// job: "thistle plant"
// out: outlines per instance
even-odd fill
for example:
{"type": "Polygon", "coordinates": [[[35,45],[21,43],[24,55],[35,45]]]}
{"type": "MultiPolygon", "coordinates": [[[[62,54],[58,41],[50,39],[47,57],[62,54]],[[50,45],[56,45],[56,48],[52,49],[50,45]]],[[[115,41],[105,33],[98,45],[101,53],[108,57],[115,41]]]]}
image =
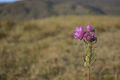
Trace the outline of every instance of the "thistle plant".
{"type": "Polygon", "coordinates": [[[91,67],[95,61],[95,56],[93,52],[93,45],[97,42],[97,38],[95,36],[95,28],[94,28],[90,25],[89,24],[86,28],[86,30],[85,32],[82,26],[78,27],[77,26],[74,32],[73,31],[74,35],[74,38],[79,40],[83,40],[87,47],[86,51],[87,49],[87,53],[85,57],[84,58],[84,66],[88,68],[88,80],[90,80],[90,73],[91,67]]]}

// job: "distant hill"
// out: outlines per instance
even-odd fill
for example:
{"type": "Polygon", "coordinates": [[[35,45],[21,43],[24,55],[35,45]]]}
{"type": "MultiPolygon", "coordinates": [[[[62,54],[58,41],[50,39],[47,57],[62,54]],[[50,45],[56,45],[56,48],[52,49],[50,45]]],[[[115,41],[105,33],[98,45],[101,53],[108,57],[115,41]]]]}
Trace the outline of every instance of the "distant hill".
{"type": "Polygon", "coordinates": [[[92,14],[98,14],[115,15],[119,15],[120,13],[120,0],[22,0],[22,1],[11,3],[4,4],[0,4],[0,20],[7,18],[18,19],[16,20],[33,19],[42,18],[51,16],[66,15],[75,15],[92,14]]]}

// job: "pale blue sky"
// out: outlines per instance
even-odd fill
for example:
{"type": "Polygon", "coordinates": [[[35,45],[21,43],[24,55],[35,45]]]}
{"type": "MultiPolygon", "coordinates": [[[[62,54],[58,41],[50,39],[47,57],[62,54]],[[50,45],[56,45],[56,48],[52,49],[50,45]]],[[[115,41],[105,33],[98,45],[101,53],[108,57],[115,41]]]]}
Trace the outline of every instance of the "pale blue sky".
{"type": "Polygon", "coordinates": [[[20,0],[0,0],[0,3],[5,3],[18,1],[20,0]]]}

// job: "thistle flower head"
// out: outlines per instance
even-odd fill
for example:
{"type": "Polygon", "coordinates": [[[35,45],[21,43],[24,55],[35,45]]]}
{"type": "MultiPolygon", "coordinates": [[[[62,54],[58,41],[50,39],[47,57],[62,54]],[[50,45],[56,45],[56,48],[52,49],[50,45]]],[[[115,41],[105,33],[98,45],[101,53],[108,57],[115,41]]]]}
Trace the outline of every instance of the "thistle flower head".
{"type": "Polygon", "coordinates": [[[86,28],[87,32],[93,32],[95,29],[90,25],[89,24],[86,28]]]}
{"type": "Polygon", "coordinates": [[[83,37],[85,32],[84,31],[83,27],[79,26],[81,27],[76,27],[76,30],[72,33],[74,33],[74,38],[77,39],[83,40],[82,39],[83,37]]]}
{"type": "Polygon", "coordinates": [[[94,36],[94,32],[89,32],[91,33],[85,33],[84,38],[85,41],[87,42],[91,42],[96,40],[96,37],[94,36]]]}

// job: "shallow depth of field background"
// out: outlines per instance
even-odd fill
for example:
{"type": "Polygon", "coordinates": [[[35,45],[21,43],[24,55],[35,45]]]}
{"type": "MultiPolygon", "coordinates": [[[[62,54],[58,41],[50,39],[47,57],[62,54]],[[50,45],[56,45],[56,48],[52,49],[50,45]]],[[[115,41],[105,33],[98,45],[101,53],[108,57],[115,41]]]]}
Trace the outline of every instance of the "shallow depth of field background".
{"type": "MultiPolygon", "coordinates": [[[[87,80],[87,69],[83,67],[83,56],[84,56],[86,52],[85,47],[83,41],[73,39],[73,30],[74,32],[76,26],[78,26],[82,25],[84,28],[89,24],[96,28],[96,35],[98,38],[98,42],[94,45],[95,47],[96,58],[97,60],[94,65],[93,65],[91,74],[92,80],[120,80],[120,18],[119,13],[120,7],[116,8],[117,11],[118,9],[118,14],[102,14],[94,13],[88,14],[88,12],[77,14],[70,14],[68,13],[64,15],[55,15],[45,17],[41,17],[37,19],[29,16],[29,19],[28,17],[24,19],[23,17],[17,17],[16,18],[17,12],[14,13],[16,13],[15,17],[12,15],[8,15],[9,17],[8,18],[3,14],[7,12],[3,12],[8,9],[9,10],[10,9],[3,6],[7,4],[0,5],[6,9],[2,12],[2,7],[0,9],[0,15],[2,19],[0,21],[0,80],[87,80]],[[11,19],[13,18],[11,17],[15,18],[17,19],[11,19]]],[[[18,5],[19,1],[15,3],[8,3],[7,7],[10,5],[18,5]]],[[[64,12],[64,7],[62,8],[57,8],[58,12],[63,9],[64,12]]],[[[38,14],[36,15],[40,15],[42,14],[38,14]]],[[[74,11],[69,11],[72,12],[74,11]]],[[[13,10],[14,11],[14,7],[13,10]]]]}

